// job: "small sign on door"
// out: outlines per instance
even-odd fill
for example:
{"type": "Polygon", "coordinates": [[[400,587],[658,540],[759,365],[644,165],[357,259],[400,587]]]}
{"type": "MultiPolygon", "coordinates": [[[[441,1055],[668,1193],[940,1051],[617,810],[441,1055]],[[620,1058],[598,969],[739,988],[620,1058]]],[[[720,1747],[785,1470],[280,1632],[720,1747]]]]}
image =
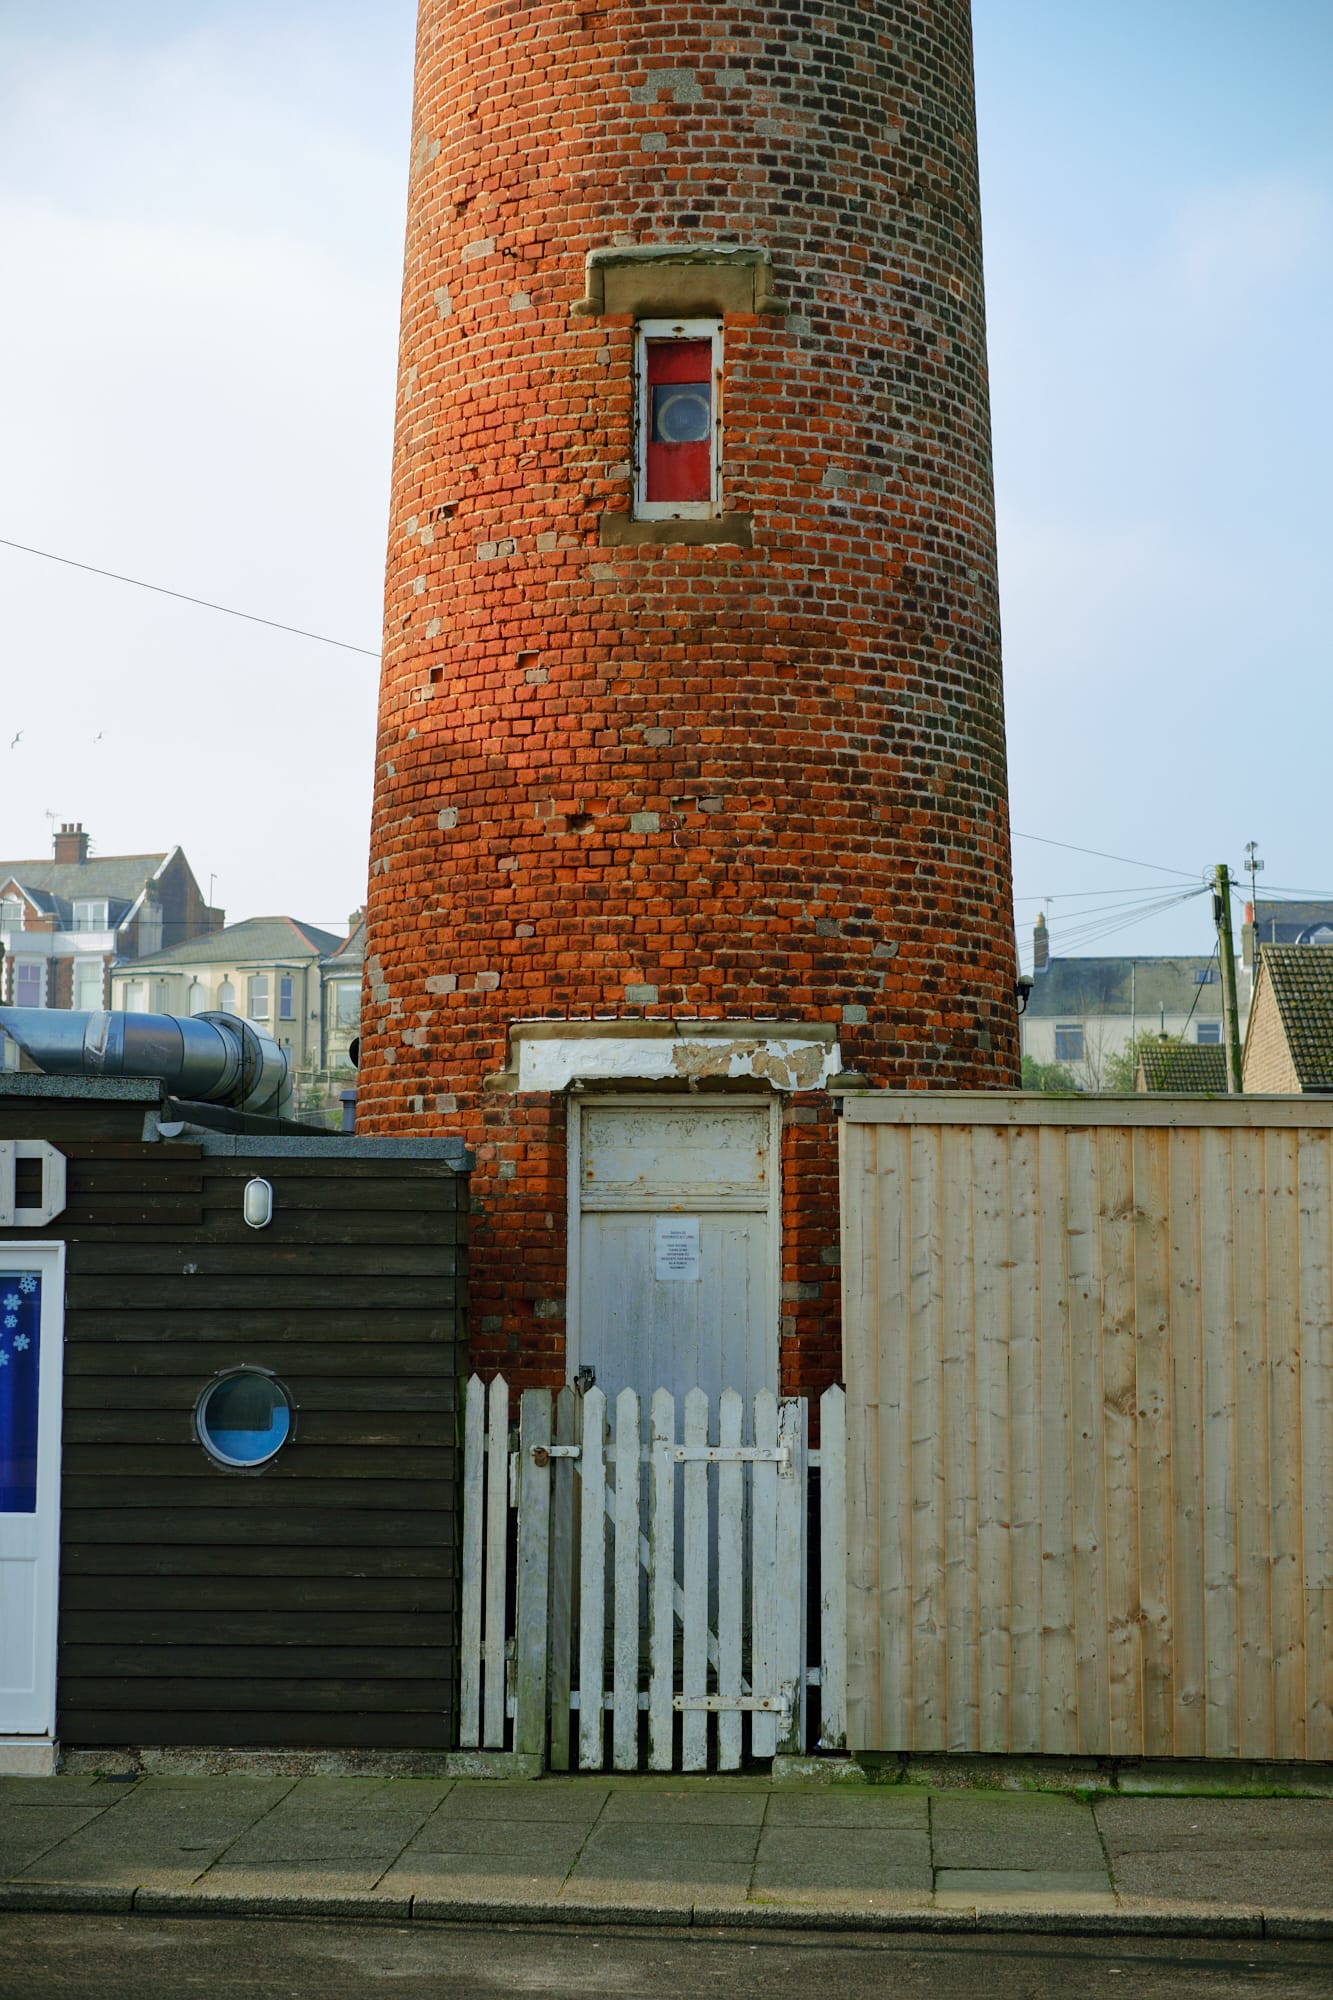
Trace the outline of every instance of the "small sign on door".
{"type": "Polygon", "coordinates": [[[701,1274],[700,1243],[700,1223],[698,1218],[658,1217],[655,1223],[655,1275],[658,1280],[699,1281],[701,1274]]]}

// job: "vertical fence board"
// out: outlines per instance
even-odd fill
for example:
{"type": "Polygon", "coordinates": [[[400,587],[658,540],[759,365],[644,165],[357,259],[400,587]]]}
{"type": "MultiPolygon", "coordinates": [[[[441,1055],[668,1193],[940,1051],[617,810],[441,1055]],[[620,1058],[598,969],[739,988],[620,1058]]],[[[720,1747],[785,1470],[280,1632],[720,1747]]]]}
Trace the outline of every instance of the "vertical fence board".
{"type": "Polygon", "coordinates": [[[463,1506],[463,1565],[460,1630],[460,1745],[464,1748],[479,1748],[481,1740],[483,1533],[485,1482],[485,1386],[475,1374],[467,1383],[465,1396],[463,1506]]]}
{"type": "MultiPolygon", "coordinates": [[[[708,1467],[703,1462],[687,1462],[683,1469],[683,1578],[682,1693],[686,1696],[703,1696],[707,1691],[710,1564],[708,1488],[708,1467]]],[[[685,1710],[682,1719],[682,1770],[689,1772],[707,1768],[707,1716],[703,1710],[685,1710]]],[[[683,1441],[687,1447],[703,1448],[708,1442],[709,1408],[706,1393],[696,1387],[685,1395],[683,1441]]]]}
{"type": "Polygon", "coordinates": [[[1175,1700],[1170,1755],[1195,1758],[1205,1755],[1207,1678],[1203,1547],[1205,1512],[1203,1377],[1203,1261],[1199,1133],[1179,1129],[1168,1134],[1168,1174],[1170,1213],[1169,1275],[1171,1310],[1171,1420],[1174,1685],[1175,1700]]]}
{"type": "Polygon", "coordinates": [[[910,1236],[907,1242],[911,1306],[910,1359],[911,1459],[904,1465],[881,1464],[881,1542],[897,1524],[886,1518],[888,1496],[894,1492],[911,1522],[910,1619],[898,1639],[910,1652],[900,1677],[910,1688],[910,1737],[922,1750],[941,1751],[947,1746],[947,1642],[944,1421],[941,1374],[942,1256],[938,1199],[940,1183],[940,1133],[912,1131],[907,1136],[910,1142],[910,1236]]]}
{"type": "Polygon", "coordinates": [[[1302,1336],[1301,1458],[1303,1487],[1303,1537],[1306,1591],[1305,1621],[1307,1757],[1325,1760],[1333,1758],[1333,1174],[1330,1170],[1330,1135],[1323,1131],[1302,1133],[1300,1149],[1299,1247],[1302,1336]]]}
{"type": "Polygon", "coordinates": [[[906,1149],[909,1134],[852,1126],[838,1119],[844,1287],[844,1342],[864,1357],[860,1401],[848,1414],[849,1433],[855,1433],[856,1487],[849,1494],[849,1559],[847,1658],[849,1712],[855,1714],[859,1741],[886,1740],[882,1641],[896,1629],[892,1612],[880,1617],[881,1604],[890,1605],[902,1588],[900,1569],[880,1547],[882,1431],[891,1419],[882,1405],[890,1395],[890,1367],[894,1356],[901,1363],[905,1346],[904,1317],[884,1296],[881,1274],[891,1272],[900,1292],[904,1281],[901,1261],[879,1242],[895,1217],[900,1227],[903,1205],[896,1188],[892,1161],[906,1149]],[[850,1197],[849,1188],[865,1193],[865,1199],[850,1197]]]}
{"type": "MultiPolygon", "coordinates": [[[[718,1649],[717,1690],[720,1695],[740,1696],[742,1690],[742,1619],[743,1567],[741,1559],[743,1525],[741,1464],[722,1462],[718,1468],[718,1649]]],[[[717,1769],[732,1770],[739,1768],[742,1752],[742,1720],[739,1711],[720,1712],[717,1723],[717,1769]]],[[[719,1446],[738,1445],[742,1440],[743,1403],[738,1392],[727,1390],[719,1398],[719,1446]]]]}
{"type": "Polygon", "coordinates": [[[1237,1423],[1235,1349],[1233,1151],[1227,1133],[1206,1132],[1201,1145],[1202,1220],[1207,1250],[1203,1271],[1205,1508],[1203,1537],[1207,1690],[1207,1755],[1235,1757],[1239,1754],[1238,1661],[1236,1550],[1237,1497],[1235,1428],[1237,1423]]]}
{"type": "Polygon", "coordinates": [[[1074,1744],[1084,1754],[1108,1737],[1106,1572],[1104,1547],[1105,1485],[1101,1359],[1098,1331],[1101,1281],[1096,1134],[1091,1130],[1069,1132],[1067,1181],[1069,1393],[1073,1435],[1071,1475],[1077,1722],[1074,1744]]]}
{"type": "Polygon", "coordinates": [[[973,1132],[973,1220],[977,1501],[978,1711],[976,1748],[999,1753],[1009,1749],[1011,1700],[1010,1447],[1008,1379],[1009,1344],[1008,1223],[1010,1204],[1007,1136],[995,1126],[980,1126],[973,1132]]]}
{"type": "Polygon", "coordinates": [[[1140,1130],[1132,1135],[1135,1221],[1133,1242],[1137,1385],[1138,1545],[1142,1670],[1142,1739],[1144,1754],[1156,1757],[1172,1755],[1174,1702],[1173,1665],[1171,1429],[1170,1262],[1166,1133],[1140,1130]]]}
{"type": "Polygon", "coordinates": [[[806,1641],[806,1604],[805,1527],[808,1498],[805,1402],[793,1399],[782,1402],[778,1420],[778,1445],[789,1452],[787,1461],[778,1465],[775,1551],[776,1575],[773,1595],[775,1691],[790,1691],[792,1703],[790,1720],[785,1731],[778,1730],[774,1748],[795,1754],[804,1749],[806,1641]]]}
{"type": "Polygon", "coordinates": [[[1010,1288],[1009,1403],[1011,1482],[1011,1605],[1010,1747],[1015,1753],[1036,1754],[1042,1749],[1042,1608],[1043,1570],[1040,1378],[1040,1334],[1043,1288],[1050,1278],[1043,1267],[1039,1244],[1041,1201],[1037,1132],[1019,1129],[1010,1136],[1010,1288]]]}
{"type": "Polygon", "coordinates": [[[912,1370],[914,1365],[913,1268],[910,1250],[915,1198],[911,1134],[886,1130],[870,1134],[880,1147],[874,1209],[876,1323],[885,1330],[873,1364],[875,1405],[872,1411],[848,1410],[848,1422],[865,1441],[857,1453],[857,1501],[868,1481],[874,1480],[858,1516],[862,1528],[853,1541],[859,1557],[852,1585],[852,1606],[857,1614],[871,1601],[865,1592],[877,1564],[885,1616],[870,1619],[864,1650],[874,1663],[872,1685],[879,1727],[893,1740],[910,1732],[915,1645],[913,1588],[914,1481],[915,1477],[912,1370]],[[873,1468],[866,1461],[873,1444],[873,1468]]]}
{"type": "Polygon", "coordinates": [[[968,1132],[945,1132],[939,1215],[942,1287],[941,1394],[943,1414],[942,1465],[944,1498],[946,1647],[945,1678],[947,1708],[945,1748],[963,1753],[978,1748],[978,1702],[976,1403],[973,1326],[971,1145],[968,1132]]]}
{"type": "Polygon", "coordinates": [[[1107,1741],[1117,1755],[1140,1755],[1142,1718],[1135,1311],[1135,1167],[1137,1134],[1104,1128],[1097,1135],[1102,1291],[1101,1385],[1105,1463],[1105,1517],[1103,1533],[1107,1583],[1107,1741]]]}
{"type": "Polygon", "coordinates": [[[659,1388],[651,1398],[649,1621],[650,1676],[649,1693],[649,1769],[671,1771],[674,1733],[675,1569],[675,1464],[671,1455],[675,1442],[675,1401],[670,1392],[659,1388]]]}
{"type": "Polygon", "coordinates": [[[580,1469],[579,1687],[579,1765],[584,1771],[603,1768],[605,1731],[603,1707],[605,1647],[606,1501],[605,1460],[607,1398],[602,1390],[593,1388],[583,1396],[580,1469]]]}
{"type": "Polygon", "coordinates": [[[1270,1476],[1269,1472],[1269,1360],[1267,1330],[1268,1285],[1265,1198],[1267,1181],[1263,1132],[1245,1131],[1234,1134],[1237,1507],[1238,1746],[1242,1756],[1264,1758],[1272,1756],[1270,1476]]]}
{"type": "Polygon", "coordinates": [[[484,1743],[487,1748],[504,1748],[506,1719],[506,1674],[505,1663],[508,1525],[508,1389],[503,1377],[494,1377],[488,1390],[488,1410],[485,1536],[487,1555],[484,1613],[484,1743]]]}
{"type": "Polygon", "coordinates": [[[1305,1641],[1302,1590],[1301,1483],[1302,1447],[1299,1236],[1299,1136],[1293,1132],[1265,1133],[1267,1270],[1265,1315],[1268,1332],[1270,1513],[1269,1532],[1272,1656],[1272,1701],[1273,1757],[1298,1760],[1306,1755],[1305,1641]]]}
{"type": "Polygon", "coordinates": [[[1069,1282],[1068,1158],[1063,1133],[1042,1129],[1039,1143],[1042,1194],[1041,1382],[1042,1546],[1042,1654],[1043,1750],[1049,1754],[1071,1754],[1077,1749],[1077,1705],[1071,1459],[1073,1448],[1068,1336],[1069,1282]]]}

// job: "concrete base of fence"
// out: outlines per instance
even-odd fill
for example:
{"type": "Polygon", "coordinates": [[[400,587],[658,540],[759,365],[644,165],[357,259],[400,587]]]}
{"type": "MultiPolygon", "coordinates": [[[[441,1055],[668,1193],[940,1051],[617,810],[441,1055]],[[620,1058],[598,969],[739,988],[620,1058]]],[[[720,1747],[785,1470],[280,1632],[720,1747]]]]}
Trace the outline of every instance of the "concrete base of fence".
{"type": "MultiPolygon", "coordinates": [[[[1333,1763],[1224,1760],[1062,1758],[1030,1755],[920,1755],[858,1751],[852,1767],[873,1785],[916,1785],[935,1790],[985,1790],[1030,1793],[1157,1795],[1239,1797],[1333,1797],[1333,1763]]],[[[793,1765],[808,1761],[817,1768],[799,1775],[817,1776],[818,1760],[789,1760],[793,1765]]]]}
{"type": "Polygon", "coordinates": [[[443,1760],[444,1775],[452,1779],[509,1780],[537,1780],[545,1774],[544,1758],[537,1754],[498,1751],[468,1750],[449,1753],[443,1760]]]}
{"type": "Polygon", "coordinates": [[[774,1783],[863,1784],[870,1782],[866,1769],[853,1759],[845,1757],[822,1757],[779,1754],[773,1758],[771,1776],[774,1783]]]}

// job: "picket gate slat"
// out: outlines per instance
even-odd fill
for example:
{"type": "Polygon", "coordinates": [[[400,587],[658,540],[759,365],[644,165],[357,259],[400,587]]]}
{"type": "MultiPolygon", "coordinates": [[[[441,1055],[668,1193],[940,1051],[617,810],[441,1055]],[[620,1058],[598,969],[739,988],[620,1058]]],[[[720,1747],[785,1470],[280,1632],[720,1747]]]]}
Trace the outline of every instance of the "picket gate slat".
{"type": "Polygon", "coordinates": [[[581,1554],[579,1600],[579,1765],[584,1770],[601,1770],[604,1762],[604,1731],[603,1708],[605,1608],[605,1448],[607,1400],[603,1391],[593,1388],[583,1396],[581,1472],[581,1554]]]}
{"type": "MultiPolygon", "coordinates": [[[[683,1539],[682,1693],[686,1698],[704,1696],[707,1688],[709,1621],[710,1548],[708,1530],[708,1466],[702,1462],[687,1462],[683,1469],[684,1508],[683,1539]]],[[[686,1709],[682,1716],[682,1769],[688,1772],[706,1770],[708,1734],[706,1712],[686,1709]]],[[[697,1387],[685,1397],[683,1437],[687,1448],[707,1447],[709,1420],[708,1397],[697,1387]]]]}
{"type": "Polygon", "coordinates": [[[641,1454],[639,1397],[628,1387],[616,1399],[616,1419],[613,1692],[613,1765],[616,1770],[633,1771],[638,1763],[639,1671],[640,1637],[639,1611],[641,1454]]]}
{"type": "Polygon", "coordinates": [[[807,1747],[806,1688],[818,1681],[825,1745],[845,1735],[846,1574],[844,1401],[837,1390],[824,1398],[822,1452],[807,1450],[807,1404],[759,1392],[748,1431],[744,1400],[733,1390],[718,1399],[715,1444],[709,1398],[696,1387],[680,1401],[661,1388],[645,1403],[629,1388],[615,1397],[613,1445],[604,1390],[525,1391],[518,1402],[518,1451],[510,1453],[510,1398],[503,1377],[486,1386],[473,1377],[465,1397],[461,1743],[541,1758],[551,1769],[601,1770],[608,1764],[606,1716],[610,1711],[610,1764],[619,1771],[638,1770],[643,1749],[651,1771],[737,1769],[747,1746],[759,1758],[807,1747]],[[813,1642],[806,1631],[810,1467],[821,1460],[820,1631],[813,1642]],[[509,1590],[510,1549],[517,1550],[514,1586],[509,1590]]]}
{"type": "Polygon", "coordinates": [[[675,1399],[667,1390],[656,1390],[651,1401],[650,1603],[649,1768],[655,1771],[671,1771],[674,1728],[675,1550],[675,1465],[670,1453],[675,1443],[675,1399]]]}

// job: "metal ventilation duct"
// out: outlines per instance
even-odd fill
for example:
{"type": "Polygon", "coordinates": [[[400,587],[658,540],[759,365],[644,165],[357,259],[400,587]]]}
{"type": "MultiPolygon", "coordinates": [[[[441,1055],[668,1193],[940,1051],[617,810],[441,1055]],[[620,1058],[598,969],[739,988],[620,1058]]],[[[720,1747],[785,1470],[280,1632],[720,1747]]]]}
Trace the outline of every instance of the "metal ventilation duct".
{"type": "Polygon", "coordinates": [[[186,1018],[155,1014],[0,1007],[0,1025],[46,1075],[161,1078],[171,1095],[190,1101],[222,1105],[241,1111],[280,1117],[290,1101],[291,1081],[287,1054],[264,1029],[229,1013],[206,1013],[186,1018]]]}

